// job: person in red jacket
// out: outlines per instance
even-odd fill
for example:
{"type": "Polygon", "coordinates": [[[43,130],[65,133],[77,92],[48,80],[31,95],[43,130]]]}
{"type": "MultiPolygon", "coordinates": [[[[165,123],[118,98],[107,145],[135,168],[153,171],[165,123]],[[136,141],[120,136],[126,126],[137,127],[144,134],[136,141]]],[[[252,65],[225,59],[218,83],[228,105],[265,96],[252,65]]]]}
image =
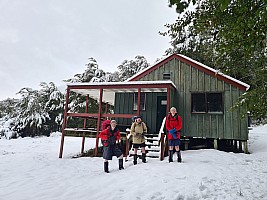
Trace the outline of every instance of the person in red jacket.
{"type": "Polygon", "coordinates": [[[177,153],[177,161],[180,162],[182,161],[181,154],[179,146],[180,146],[180,131],[182,128],[182,120],[180,116],[178,115],[175,107],[170,108],[170,112],[167,117],[166,120],[166,128],[168,132],[168,136],[169,154],[169,162],[173,162],[173,152],[174,146],[177,153]]]}
{"type": "Polygon", "coordinates": [[[119,141],[121,137],[120,132],[116,125],[117,125],[116,121],[115,120],[111,120],[110,124],[111,126],[104,130],[100,132],[99,137],[100,138],[103,145],[103,158],[105,159],[104,162],[104,172],[109,173],[108,164],[108,160],[112,160],[112,156],[116,156],[119,160],[119,170],[124,169],[123,164],[123,155],[121,151],[118,147],[117,145],[117,141],[119,141]]]}

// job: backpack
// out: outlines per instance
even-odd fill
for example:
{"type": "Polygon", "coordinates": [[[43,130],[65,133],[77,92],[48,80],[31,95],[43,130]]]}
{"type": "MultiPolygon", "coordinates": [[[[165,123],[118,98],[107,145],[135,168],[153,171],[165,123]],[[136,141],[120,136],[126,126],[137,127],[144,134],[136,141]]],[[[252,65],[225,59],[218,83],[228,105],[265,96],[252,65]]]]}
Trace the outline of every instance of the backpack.
{"type": "Polygon", "coordinates": [[[102,130],[104,130],[108,128],[109,125],[110,127],[110,124],[111,120],[104,120],[102,123],[101,128],[102,126],[102,130]]]}
{"type": "MultiPolygon", "coordinates": [[[[145,122],[141,122],[142,128],[144,132],[144,124],[143,123],[145,122]]],[[[135,128],[137,123],[135,121],[134,124],[134,128],[135,128]]]]}
{"type": "MultiPolygon", "coordinates": [[[[178,116],[177,112],[176,115],[173,117],[178,121],[179,114],[178,116]]],[[[168,113],[168,121],[170,121],[171,113],[168,113]]]]}

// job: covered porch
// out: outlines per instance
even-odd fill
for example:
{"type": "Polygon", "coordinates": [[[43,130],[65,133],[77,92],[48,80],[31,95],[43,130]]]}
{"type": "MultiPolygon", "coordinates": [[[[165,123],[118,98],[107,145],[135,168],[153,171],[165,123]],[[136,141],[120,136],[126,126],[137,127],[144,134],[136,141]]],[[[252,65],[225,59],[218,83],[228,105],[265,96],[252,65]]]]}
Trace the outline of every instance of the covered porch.
{"type": "MultiPolygon", "coordinates": [[[[176,88],[172,81],[168,80],[164,81],[143,81],[121,82],[111,82],[89,83],[69,83],[67,86],[66,95],[66,99],[62,129],[61,143],[60,146],[59,158],[62,158],[63,154],[65,131],[70,130],[67,126],[67,117],[74,117],[83,118],[84,122],[83,129],[78,129],[74,131],[80,132],[84,132],[88,129],[92,129],[93,127],[87,128],[87,119],[92,118],[96,120],[97,124],[95,130],[96,139],[95,146],[95,156],[98,154],[99,138],[98,136],[101,129],[101,120],[107,119],[122,118],[129,119],[136,115],[140,115],[141,111],[141,93],[147,92],[150,93],[157,92],[166,93],[166,109],[165,114],[167,114],[169,110],[172,101],[171,97],[176,88]],[[129,113],[107,113],[109,106],[115,106],[115,93],[137,93],[137,106],[136,111],[129,113]],[[84,113],[73,113],[69,111],[68,107],[69,105],[71,92],[74,92],[86,96],[85,109],[84,113]],[[88,105],[89,97],[98,101],[98,113],[88,113],[88,105]],[[105,112],[103,112],[103,106],[105,106],[105,112]]],[[[164,136],[162,132],[161,143],[161,150],[162,148],[160,159],[163,160],[164,156],[164,136]]],[[[85,135],[83,135],[81,151],[83,153],[84,149],[85,135]]],[[[151,106],[148,101],[146,106],[151,106]]]]}

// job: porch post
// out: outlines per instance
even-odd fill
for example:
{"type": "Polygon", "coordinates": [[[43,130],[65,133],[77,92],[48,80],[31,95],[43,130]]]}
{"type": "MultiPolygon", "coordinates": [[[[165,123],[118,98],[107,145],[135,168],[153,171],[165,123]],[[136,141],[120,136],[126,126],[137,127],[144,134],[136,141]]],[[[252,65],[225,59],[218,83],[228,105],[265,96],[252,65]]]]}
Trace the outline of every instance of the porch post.
{"type": "Polygon", "coordinates": [[[106,115],[108,112],[108,102],[106,102],[106,106],[105,111],[106,115]]]}
{"type": "Polygon", "coordinates": [[[167,89],[167,99],[166,112],[166,117],[168,115],[170,108],[170,99],[171,91],[169,86],[167,89]]]}
{"type": "Polygon", "coordinates": [[[140,109],[141,95],[141,88],[138,88],[138,98],[137,111],[138,116],[140,116],[140,109]]]}
{"type": "Polygon", "coordinates": [[[98,112],[97,128],[96,142],[95,151],[95,156],[97,156],[98,152],[99,136],[100,126],[101,118],[102,102],[103,92],[103,88],[101,88],[100,91],[99,103],[98,112]]]}
{"type": "MultiPolygon", "coordinates": [[[[85,137],[85,132],[83,132],[82,145],[81,149],[81,153],[84,153],[84,149],[85,137]]],[[[85,113],[88,113],[88,101],[89,97],[87,94],[86,98],[86,102],[85,113]]],[[[85,130],[86,126],[86,122],[87,120],[85,117],[84,119],[84,123],[83,127],[85,130]]]]}
{"type": "Polygon", "coordinates": [[[70,90],[71,89],[67,88],[66,97],[66,99],[64,111],[64,115],[62,129],[62,133],[61,140],[60,149],[59,158],[62,158],[63,151],[64,141],[64,134],[67,122],[67,118],[68,106],[69,96],[70,90]]]}
{"type": "Polygon", "coordinates": [[[164,144],[164,133],[161,133],[161,140],[160,138],[161,144],[161,148],[160,161],[164,160],[164,149],[165,151],[164,144]]]}
{"type": "Polygon", "coordinates": [[[125,152],[125,162],[128,158],[129,152],[129,141],[128,137],[130,133],[129,129],[128,132],[126,128],[126,145],[125,149],[126,147],[125,152]]]}
{"type": "Polygon", "coordinates": [[[244,153],[247,154],[249,153],[248,149],[248,145],[246,140],[244,141],[242,141],[244,148],[244,153]]]}
{"type": "MultiPolygon", "coordinates": [[[[166,134],[166,138],[164,143],[164,135],[162,132],[161,137],[161,151],[160,160],[164,160],[165,150],[167,149],[168,151],[168,141],[167,132],[166,134]]],[[[167,98],[166,113],[166,117],[167,117],[170,107],[170,90],[171,92],[169,85],[167,88],[167,98]]]]}

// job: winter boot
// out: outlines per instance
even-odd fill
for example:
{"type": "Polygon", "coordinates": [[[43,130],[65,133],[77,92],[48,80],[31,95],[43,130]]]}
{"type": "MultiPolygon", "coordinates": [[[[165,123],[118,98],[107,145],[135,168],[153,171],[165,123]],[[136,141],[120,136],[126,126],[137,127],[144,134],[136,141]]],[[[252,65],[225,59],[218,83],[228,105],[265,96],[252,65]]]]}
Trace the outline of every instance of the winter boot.
{"type": "Polygon", "coordinates": [[[169,162],[173,162],[173,150],[169,150],[169,162]]]}
{"type": "Polygon", "coordinates": [[[177,153],[177,162],[180,162],[180,164],[182,160],[181,155],[180,149],[177,153]]]}
{"type": "Polygon", "coordinates": [[[145,163],[146,163],[146,153],[142,153],[142,162],[145,163]]]}
{"type": "Polygon", "coordinates": [[[133,164],[136,165],[137,163],[137,154],[134,154],[134,159],[133,164]]]}
{"type": "Polygon", "coordinates": [[[109,173],[109,169],[108,168],[109,163],[108,162],[104,162],[104,172],[109,173]]]}
{"type": "Polygon", "coordinates": [[[119,170],[124,169],[123,164],[123,159],[119,159],[119,170]]]}

